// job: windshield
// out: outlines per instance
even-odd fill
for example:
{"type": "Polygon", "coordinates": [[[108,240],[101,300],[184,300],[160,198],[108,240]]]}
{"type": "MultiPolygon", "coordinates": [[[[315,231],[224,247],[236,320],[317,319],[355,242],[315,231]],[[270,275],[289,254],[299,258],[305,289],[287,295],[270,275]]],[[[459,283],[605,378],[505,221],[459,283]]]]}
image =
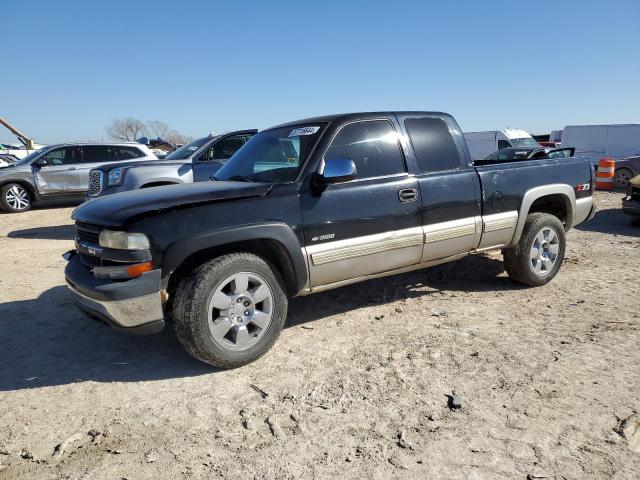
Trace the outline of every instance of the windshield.
{"type": "Polygon", "coordinates": [[[524,147],[530,147],[539,148],[540,146],[534,139],[529,137],[530,138],[516,138],[510,139],[510,143],[515,147],[521,148],[524,147]]]}
{"type": "Polygon", "coordinates": [[[172,160],[187,159],[196,151],[201,147],[214,138],[212,137],[206,137],[195,140],[188,144],[186,144],[172,152],[163,159],[167,160],[172,160]]]}
{"type": "Polygon", "coordinates": [[[38,156],[46,151],[47,151],[54,147],[44,147],[31,153],[14,164],[17,166],[27,165],[37,158],[38,156]]]}
{"type": "Polygon", "coordinates": [[[275,183],[286,183],[294,181],[322,130],[323,124],[315,124],[313,125],[301,125],[278,128],[261,132],[252,137],[250,141],[240,148],[222,168],[215,175],[216,180],[230,180],[251,181],[275,183]]]}

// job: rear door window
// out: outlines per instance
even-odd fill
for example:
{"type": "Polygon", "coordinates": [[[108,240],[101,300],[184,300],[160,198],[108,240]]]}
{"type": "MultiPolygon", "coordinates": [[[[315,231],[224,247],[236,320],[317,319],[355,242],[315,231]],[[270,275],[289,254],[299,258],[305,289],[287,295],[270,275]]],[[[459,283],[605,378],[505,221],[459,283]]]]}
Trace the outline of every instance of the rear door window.
{"type": "Polygon", "coordinates": [[[106,146],[101,146],[94,145],[90,146],[82,146],[83,163],[92,163],[111,162],[110,147],[106,146]]]}
{"type": "Polygon", "coordinates": [[[423,117],[419,118],[407,118],[405,121],[405,126],[409,134],[410,140],[416,156],[419,168],[421,172],[430,172],[451,170],[459,168],[461,164],[459,151],[453,138],[445,121],[440,118],[432,117],[423,117]]]}
{"type": "Polygon", "coordinates": [[[372,121],[362,121],[345,125],[336,135],[323,157],[327,160],[333,158],[348,158],[352,160],[356,167],[358,179],[386,176],[407,172],[396,133],[391,123],[387,120],[374,120],[372,121]]]}
{"type": "Polygon", "coordinates": [[[139,149],[135,147],[131,146],[110,146],[109,148],[111,160],[114,161],[121,161],[134,159],[143,157],[145,154],[139,149]]]}

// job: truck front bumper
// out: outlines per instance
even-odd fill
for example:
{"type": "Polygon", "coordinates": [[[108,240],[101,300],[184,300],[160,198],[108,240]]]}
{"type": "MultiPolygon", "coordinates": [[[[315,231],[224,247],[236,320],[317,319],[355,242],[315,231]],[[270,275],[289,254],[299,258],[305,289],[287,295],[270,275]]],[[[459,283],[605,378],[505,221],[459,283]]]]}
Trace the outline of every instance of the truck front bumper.
{"type": "Polygon", "coordinates": [[[65,269],[65,276],[72,300],[76,303],[78,307],[93,317],[96,317],[110,325],[134,333],[148,335],[164,331],[164,318],[160,292],[161,270],[154,270],[144,273],[140,277],[124,281],[99,280],[95,278],[89,269],[83,265],[78,255],[74,255],[69,261],[65,269]]]}

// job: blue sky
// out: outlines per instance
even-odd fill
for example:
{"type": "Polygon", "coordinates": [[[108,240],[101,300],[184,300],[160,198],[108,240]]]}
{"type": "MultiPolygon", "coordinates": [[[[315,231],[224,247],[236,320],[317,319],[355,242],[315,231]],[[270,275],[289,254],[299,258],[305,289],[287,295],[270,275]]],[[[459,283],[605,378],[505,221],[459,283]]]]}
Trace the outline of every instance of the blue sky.
{"type": "MultiPolygon", "coordinates": [[[[590,1],[357,1],[152,1],[0,0],[2,79],[0,83],[0,114],[42,143],[106,138],[105,128],[115,117],[132,116],[144,120],[163,120],[184,134],[195,136],[241,128],[263,128],[285,121],[321,114],[368,110],[441,110],[455,115],[464,131],[518,127],[538,134],[573,123],[640,122],[640,0],[590,1]]],[[[0,141],[15,141],[15,137],[1,129],[0,141]]]]}

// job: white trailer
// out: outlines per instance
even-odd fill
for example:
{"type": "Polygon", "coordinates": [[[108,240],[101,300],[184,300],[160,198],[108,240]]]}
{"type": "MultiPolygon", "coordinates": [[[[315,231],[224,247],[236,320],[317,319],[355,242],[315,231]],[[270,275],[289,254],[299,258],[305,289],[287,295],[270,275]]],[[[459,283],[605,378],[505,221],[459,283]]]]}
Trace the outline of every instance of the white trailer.
{"type": "Polygon", "coordinates": [[[633,124],[613,124],[591,125],[573,125],[565,126],[562,133],[562,147],[575,147],[575,155],[589,158],[592,164],[597,164],[600,159],[605,158],[621,159],[640,155],[640,123],[633,124]]]}

